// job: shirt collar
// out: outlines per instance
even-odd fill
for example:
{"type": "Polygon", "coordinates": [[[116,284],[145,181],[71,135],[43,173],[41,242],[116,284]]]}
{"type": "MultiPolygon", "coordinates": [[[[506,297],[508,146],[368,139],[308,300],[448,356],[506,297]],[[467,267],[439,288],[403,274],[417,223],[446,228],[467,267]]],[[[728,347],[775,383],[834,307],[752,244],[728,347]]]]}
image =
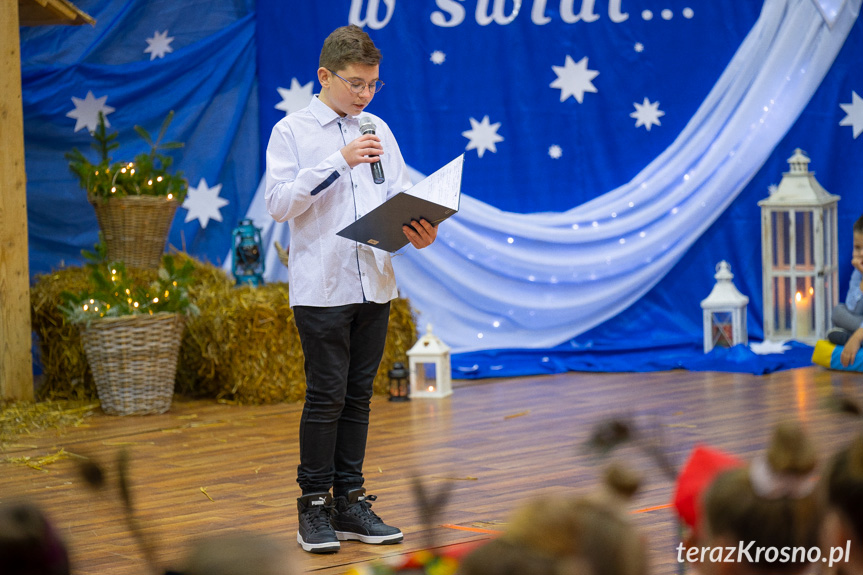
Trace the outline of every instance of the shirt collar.
{"type": "Polygon", "coordinates": [[[333,110],[319,99],[317,94],[312,97],[309,107],[312,114],[319,122],[321,126],[325,126],[329,124],[340,120],[359,124],[357,117],[349,116],[341,117],[333,110]]]}

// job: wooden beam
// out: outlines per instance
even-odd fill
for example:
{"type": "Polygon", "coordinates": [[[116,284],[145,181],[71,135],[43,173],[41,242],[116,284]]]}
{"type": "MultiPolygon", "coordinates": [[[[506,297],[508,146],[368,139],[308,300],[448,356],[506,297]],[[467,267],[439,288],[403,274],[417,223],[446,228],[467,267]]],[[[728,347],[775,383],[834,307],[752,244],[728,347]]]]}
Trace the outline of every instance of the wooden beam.
{"type": "Polygon", "coordinates": [[[0,5],[0,143],[0,247],[0,399],[32,400],[34,395],[32,370],[30,306],[26,188],[19,32],[18,3],[2,1],[0,5]]]}
{"type": "Polygon", "coordinates": [[[18,0],[19,18],[19,25],[24,26],[55,25],[70,25],[95,24],[95,19],[79,9],[70,0],[18,0]]]}

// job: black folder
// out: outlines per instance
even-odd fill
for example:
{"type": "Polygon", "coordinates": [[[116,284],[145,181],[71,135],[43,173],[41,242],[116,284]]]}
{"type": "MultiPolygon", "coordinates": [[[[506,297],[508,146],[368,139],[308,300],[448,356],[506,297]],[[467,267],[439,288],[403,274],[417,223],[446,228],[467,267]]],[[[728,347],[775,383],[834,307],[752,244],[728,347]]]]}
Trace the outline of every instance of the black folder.
{"type": "Polygon", "coordinates": [[[403,225],[410,225],[411,221],[424,219],[435,226],[459,211],[460,194],[463,154],[408,190],[397,194],[359,219],[339,231],[337,235],[389,252],[397,251],[409,243],[402,229],[403,225]]]}

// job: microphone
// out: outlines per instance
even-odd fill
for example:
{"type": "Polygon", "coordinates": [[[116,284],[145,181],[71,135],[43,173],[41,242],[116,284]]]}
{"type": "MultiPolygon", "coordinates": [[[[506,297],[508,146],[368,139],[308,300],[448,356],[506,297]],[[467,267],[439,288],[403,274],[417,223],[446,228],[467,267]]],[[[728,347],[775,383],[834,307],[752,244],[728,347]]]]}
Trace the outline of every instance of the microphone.
{"type": "MultiPolygon", "coordinates": [[[[383,184],[385,180],[382,164],[379,157],[378,161],[370,164],[373,179],[375,184],[383,184]]],[[[370,117],[364,116],[359,119],[359,127],[361,134],[375,134],[375,130],[376,128],[370,117]]]]}

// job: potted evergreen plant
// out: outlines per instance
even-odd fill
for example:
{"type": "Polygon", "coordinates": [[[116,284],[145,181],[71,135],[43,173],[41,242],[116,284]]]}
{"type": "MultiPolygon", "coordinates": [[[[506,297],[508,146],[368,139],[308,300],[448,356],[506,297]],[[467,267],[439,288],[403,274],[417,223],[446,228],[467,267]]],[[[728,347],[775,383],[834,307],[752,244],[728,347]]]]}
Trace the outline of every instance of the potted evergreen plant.
{"type": "Polygon", "coordinates": [[[183,143],[162,141],[173,118],[172,110],[163,122],[158,137],[154,140],[144,128],[136,125],[135,130],[150,147],[150,151],[140,153],[131,161],[113,161],[110,154],[120,146],[116,141],[117,133],[107,133],[104,116],[100,111],[98,128],[91,133],[94,140],[92,146],[99,155],[98,163],[93,163],[76,148],[66,154],[71,171],[78,177],[80,185],[87,192],[89,201],[94,207],[105,244],[109,261],[120,261],[131,268],[158,269],[175,212],[187,193],[188,183],[181,172],[172,172],[173,159],[161,151],[183,147],[183,143]]]}
{"type": "Polygon", "coordinates": [[[61,309],[67,321],[79,326],[83,346],[103,409],[107,414],[124,415],[162,413],[169,409],[172,401],[179,351],[187,315],[199,312],[187,292],[195,266],[188,260],[180,267],[176,266],[173,255],[164,255],[157,276],[150,270],[133,273],[122,262],[92,264],[88,288],[78,293],[63,292],[61,309]]]}

